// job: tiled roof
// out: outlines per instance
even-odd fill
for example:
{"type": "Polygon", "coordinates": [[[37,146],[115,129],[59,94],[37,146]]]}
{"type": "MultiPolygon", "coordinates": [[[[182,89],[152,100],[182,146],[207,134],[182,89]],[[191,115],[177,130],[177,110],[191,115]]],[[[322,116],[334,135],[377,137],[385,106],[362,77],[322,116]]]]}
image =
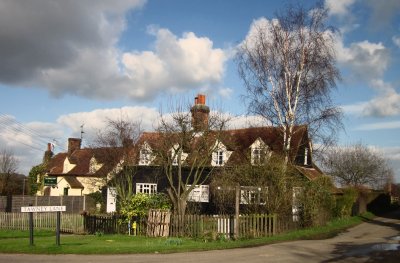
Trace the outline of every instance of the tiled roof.
{"type": "Polygon", "coordinates": [[[71,188],[85,189],[84,188],[84,186],[75,178],[77,177],[71,176],[64,176],[64,179],[67,181],[71,188]]]}
{"type": "Polygon", "coordinates": [[[115,166],[122,158],[122,149],[116,148],[85,148],[76,150],[68,157],[68,153],[60,153],[56,155],[51,159],[47,165],[48,175],[57,176],[61,175],[82,176],[93,177],[102,177],[107,175],[115,166]],[[93,156],[98,163],[102,165],[100,169],[93,174],[89,172],[90,165],[90,161],[93,156]],[[64,162],[67,157],[70,163],[76,165],[68,173],[63,173],[64,162]]]}
{"type": "MultiPolygon", "coordinates": [[[[228,161],[228,163],[237,163],[245,160],[249,153],[249,148],[259,137],[267,145],[272,152],[279,154],[283,154],[283,137],[280,129],[275,127],[251,127],[253,128],[248,128],[229,130],[225,130],[218,134],[214,132],[209,137],[215,140],[217,136],[220,141],[226,146],[229,151],[233,151],[232,155],[228,161]]],[[[296,158],[299,148],[308,142],[307,126],[299,126],[295,128],[291,143],[292,144],[290,155],[292,162],[296,158]]],[[[157,149],[161,144],[160,140],[164,139],[161,133],[157,132],[144,132],[139,140],[139,147],[145,142],[149,144],[152,149],[157,149]]],[[[167,137],[169,138],[171,147],[174,145],[173,139],[173,135],[167,137]]]]}

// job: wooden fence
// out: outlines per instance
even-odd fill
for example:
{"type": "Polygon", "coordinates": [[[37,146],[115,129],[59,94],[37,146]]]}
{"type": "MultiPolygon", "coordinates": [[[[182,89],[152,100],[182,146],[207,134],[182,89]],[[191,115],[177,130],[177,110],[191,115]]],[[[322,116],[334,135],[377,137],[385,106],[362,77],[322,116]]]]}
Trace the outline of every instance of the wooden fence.
{"type": "MultiPolygon", "coordinates": [[[[8,213],[0,212],[0,229],[29,230],[29,213],[8,213]]],[[[84,233],[84,217],[78,214],[65,213],[61,213],[61,222],[60,231],[66,233],[84,233]]],[[[52,230],[56,230],[56,213],[33,213],[34,227],[35,229],[52,230]]]]}
{"type": "MultiPolygon", "coordinates": [[[[230,238],[234,236],[234,230],[235,220],[232,215],[186,215],[182,217],[174,215],[171,218],[170,236],[184,236],[197,238],[207,235],[214,239],[218,235],[230,238]]],[[[276,215],[258,214],[252,215],[241,215],[239,218],[239,232],[238,237],[253,237],[272,236],[277,233],[277,219],[276,215]]]]}

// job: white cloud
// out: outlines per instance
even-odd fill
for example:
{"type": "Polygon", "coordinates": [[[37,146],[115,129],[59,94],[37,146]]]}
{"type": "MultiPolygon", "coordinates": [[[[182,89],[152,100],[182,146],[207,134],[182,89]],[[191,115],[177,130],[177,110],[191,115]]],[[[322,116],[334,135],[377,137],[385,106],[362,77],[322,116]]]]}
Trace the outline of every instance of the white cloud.
{"type": "Polygon", "coordinates": [[[355,115],[361,115],[365,107],[368,103],[369,102],[359,102],[357,103],[345,105],[342,105],[341,108],[344,112],[345,113],[355,115]]]}
{"type": "Polygon", "coordinates": [[[353,5],[354,4],[356,0],[326,0],[325,2],[325,6],[328,8],[329,12],[330,15],[335,16],[344,17],[349,15],[350,13],[349,9],[351,5],[353,5]]]}
{"type": "Polygon", "coordinates": [[[158,110],[154,108],[140,107],[121,107],[123,108],[103,109],[99,109],[88,112],[79,112],[60,116],[57,120],[57,124],[69,130],[73,137],[80,136],[81,126],[84,123],[85,140],[89,142],[93,141],[98,132],[106,127],[108,120],[116,120],[120,119],[133,122],[131,123],[139,122],[142,130],[153,130],[155,122],[159,116],[158,110]]]}
{"type": "Polygon", "coordinates": [[[2,34],[2,46],[0,53],[2,60],[0,64],[0,84],[23,87],[39,87],[47,90],[54,96],[61,96],[68,94],[89,98],[108,100],[119,98],[125,98],[142,101],[151,99],[162,92],[172,93],[189,89],[197,89],[203,86],[211,85],[216,86],[222,79],[227,58],[224,51],[213,47],[213,42],[206,37],[199,37],[190,31],[179,38],[166,29],[157,29],[153,27],[149,32],[155,35],[155,50],[138,51],[134,50],[124,53],[118,49],[117,44],[126,26],[125,16],[127,12],[141,8],[144,4],[145,0],[87,1],[61,1],[38,0],[33,2],[29,1],[21,5],[21,1],[0,1],[0,30],[2,34]]]}
{"type": "Polygon", "coordinates": [[[374,98],[369,101],[355,103],[355,104],[341,106],[345,113],[354,115],[363,116],[382,117],[395,116],[400,115],[400,94],[394,89],[390,83],[387,83],[382,80],[370,80],[370,86],[374,88],[378,93],[377,97],[374,98]]]}
{"type": "Polygon", "coordinates": [[[373,123],[361,125],[355,128],[354,130],[367,131],[374,130],[378,130],[395,129],[399,129],[400,127],[400,121],[392,121],[390,122],[383,122],[373,123]]]}
{"type": "Polygon", "coordinates": [[[335,44],[336,51],[338,62],[344,66],[349,68],[352,72],[353,77],[360,81],[367,82],[377,79],[380,79],[383,75],[388,66],[390,57],[389,52],[385,46],[381,43],[372,43],[367,40],[359,42],[352,43],[349,47],[345,47],[343,43],[343,39],[339,38],[335,44]]]}
{"type": "Polygon", "coordinates": [[[400,48],[400,36],[393,36],[392,39],[393,43],[398,47],[400,48]]]}
{"type": "Polygon", "coordinates": [[[363,115],[368,116],[380,117],[393,116],[400,115],[400,96],[393,87],[389,84],[382,81],[375,81],[373,84],[375,88],[379,90],[380,94],[375,98],[368,102],[363,110],[363,115]]]}
{"type": "Polygon", "coordinates": [[[198,37],[192,32],[184,33],[182,37],[178,38],[167,29],[156,29],[152,28],[150,32],[156,36],[155,51],[131,52],[124,53],[122,57],[122,61],[132,84],[132,90],[128,93],[131,97],[152,96],[157,93],[166,91],[173,92],[177,92],[209,85],[215,85],[222,80],[224,72],[224,64],[228,58],[222,49],[214,49],[212,41],[205,37],[198,37]]]}

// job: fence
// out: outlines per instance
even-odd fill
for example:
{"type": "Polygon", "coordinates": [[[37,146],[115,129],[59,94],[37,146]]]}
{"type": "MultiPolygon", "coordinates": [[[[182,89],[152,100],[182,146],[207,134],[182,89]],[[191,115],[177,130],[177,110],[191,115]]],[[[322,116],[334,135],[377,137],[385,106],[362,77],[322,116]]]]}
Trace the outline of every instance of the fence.
{"type": "Polygon", "coordinates": [[[138,218],[132,219],[129,227],[129,223],[121,217],[114,215],[86,215],[84,218],[84,229],[85,233],[92,234],[100,233],[109,234],[125,234],[129,233],[134,235],[146,235],[146,220],[138,218]]]}
{"type": "Polygon", "coordinates": [[[35,206],[57,206],[59,205],[66,206],[66,211],[69,213],[79,213],[83,211],[95,211],[96,207],[95,203],[91,197],[85,196],[28,196],[0,196],[0,212],[20,212],[22,207],[31,204],[35,206]]]}
{"type": "MultiPolygon", "coordinates": [[[[222,235],[229,238],[234,236],[234,230],[235,220],[233,216],[229,215],[185,215],[184,217],[173,215],[171,219],[170,236],[177,236],[200,237],[206,235],[212,235],[210,236],[222,235]]],[[[276,215],[258,214],[252,215],[241,215],[239,219],[239,232],[238,237],[253,237],[272,236],[276,234],[277,228],[277,219],[276,215]]]]}
{"type": "MultiPolygon", "coordinates": [[[[8,213],[0,212],[0,229],[27,230],[29,229],[29,213],[8,213]]],[[[78,214],[65,213],[61,213],[61,222],[60,231],[66,233],[84,233],[84,217],[78,214]]],[[[33,221],[35,229],[52,230],[56,230],[56,213],[33,213],[33,221]]]]}

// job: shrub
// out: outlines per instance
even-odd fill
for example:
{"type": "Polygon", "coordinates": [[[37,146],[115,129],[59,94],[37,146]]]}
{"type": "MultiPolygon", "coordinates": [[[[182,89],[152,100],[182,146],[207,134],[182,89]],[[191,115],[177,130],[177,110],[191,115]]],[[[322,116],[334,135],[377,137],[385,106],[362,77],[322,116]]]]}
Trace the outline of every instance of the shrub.
{"type": "Polygon", "coordinates": [[[344,192],[342,196],[336,198],[336,204],[334,210],[334,216],[338,218],[350,217],[351,215],[353,204],[354,204],[356,200],[358,195],[358,191],[356,189],[352,188],[348,187],[350,188],[346,188],[343,190],[344,192]]]}

